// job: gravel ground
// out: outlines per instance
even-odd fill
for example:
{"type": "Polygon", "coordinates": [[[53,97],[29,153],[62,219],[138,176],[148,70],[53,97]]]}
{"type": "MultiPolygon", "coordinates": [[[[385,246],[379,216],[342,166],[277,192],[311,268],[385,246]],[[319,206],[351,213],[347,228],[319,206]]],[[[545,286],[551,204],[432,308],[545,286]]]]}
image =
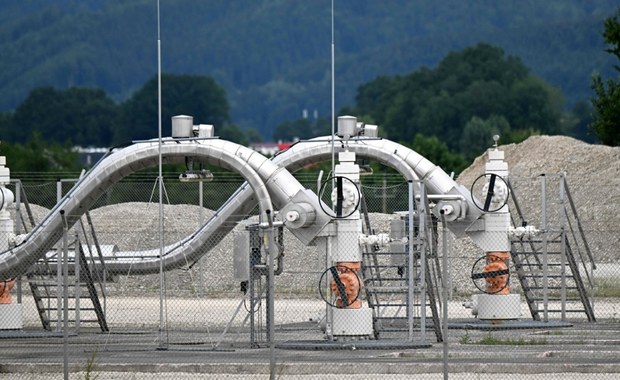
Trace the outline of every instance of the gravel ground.
{"type": "MultiPolygon", "coordinates": [[[[89,376],[96,376],[100,379],[113,380],[147,379],[152,380],[165,380],[174,378],[179,380],[202,379],[226,379],[245,380],[268,379],[270,375],[215,374],[204,374],[171,372],[149,373],[134,372],[130,373],[116,372],[97,372],[89,376]]],[[[374,380],[410,380],[414,374],[389,374],[366,374],[362,376],[353,374],[315,374],[313,375],[277,375],[276,379],[289,380],[357,380],[361,379],[374,380]]],[[[617,373],[545,373],[542,377],[547,380],[615,380],[619,377],[617,373]]],[[[22,378],[30,380],[50,380],[60,378],[58,373],[39,373],[37,374],[27,374],[22,377],[18,374],[0,374],[0,379],[17,379],[22,378]]],[[[449,378],[455,380],[473,380],[498,378],[498,374],[462,373],[450,373],[449,378]]],[[[539,380],[542,374],[509,374],[503,373],[500,378],[504,380],[539,380]]],[[[437,373],[427,374],[421,374],[415,373],[415,379],[422,380],[432,380],[443,379],[442,374],[437,373]]],[[[88,378],[86,372],[71,373],[69,379],[83,379],[88,378]]]]}

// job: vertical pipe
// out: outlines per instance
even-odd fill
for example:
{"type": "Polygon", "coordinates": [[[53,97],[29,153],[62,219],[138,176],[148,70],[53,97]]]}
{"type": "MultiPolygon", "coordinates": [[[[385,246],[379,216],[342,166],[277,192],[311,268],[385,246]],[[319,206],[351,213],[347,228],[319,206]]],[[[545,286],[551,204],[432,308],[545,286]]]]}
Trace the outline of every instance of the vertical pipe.
{"type": "Polygon", "coordinates": [[[408,268],[407,304],[408,330],[408,335],[409,341],[413,341],[413,328],[414,324],[413,315],[414,285],[414,224],[413,226],[414,220],[413,215],[414,211],[413,202],[413,183],[410,179],[408,182],[408,204],[409,208],[408,219],[408,268]]]}
{"type": "Polygon", "coordinates": [[[15,181],[15,202],[14,200],[15,208],[15,234],[18,235],[22,233],[22,225],[23,221],[22,220],[20,206],[21,208],[21,181],[17,180],[19,181],[15,181]]]}
{"type": "Polygon", "coordinates": [[[566,300],[567,298],[566,279],[566,222],[567,218],[565,204],[565,178],[564,173],[560,173],[560,217],[561,239],[561,249],[560,256],[561,264],[560,268],[561,272],[561,320],[566,321],[566,300]]]}
{"type": "Polygon", "coordinates": [[[57,203],[59,203],[61,201],[62,197],[62,182],[59,178],[57,181],[56,190],[57,194],[57,203]]]}
{"type": "Polygon", "coordinates": [[[543,293],[544,321],[548,322],[548,260],[548,239],[547,222],[547,218],[546,211],[547,213],[546,186],[546,177],[543,173],[541,176],[541,195],[542,193],[541,202],[541,225],[543,233],[542,237],[543,251],[543,293]]]}

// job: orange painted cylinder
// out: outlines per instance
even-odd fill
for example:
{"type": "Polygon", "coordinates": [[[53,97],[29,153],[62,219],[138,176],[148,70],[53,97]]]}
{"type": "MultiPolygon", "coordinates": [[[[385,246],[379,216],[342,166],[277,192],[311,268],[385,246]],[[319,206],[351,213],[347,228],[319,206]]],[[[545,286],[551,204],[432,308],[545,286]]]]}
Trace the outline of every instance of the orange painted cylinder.
{"type": "MultiPolygon", "coordinates": [[[[483,273],[505,271],[509,269],[506,262],[509,258],[510,254],[507,252],[489,252],[487,255],[487,264],[483,269],[483,273]]],[[[492,294],[501,294],[503,295],[510,294],[510,287],[508,284],[509,277],[508,273],[485,278],[487,285],[487,293],[492,294]]]]}
{"type": "Polygon", "coordinates": [[[338,272],[341,286],[334,280],[332,280],[331,285],[332,292],[336,295],[336,306],[342,308],[358,309],[362,307],[362,303],[359,297],[361,285],[358,274],[362,264],[358,262],[340,262],[336,264],[336,269],[338,272]]]}
{"type": "Polygon", "coordinates": [[[12,302],[12,298],[9,292],[14,286],[15,282],[14,278],[10,280],[0,281],[0,304],[9,304],[12,302]]]}

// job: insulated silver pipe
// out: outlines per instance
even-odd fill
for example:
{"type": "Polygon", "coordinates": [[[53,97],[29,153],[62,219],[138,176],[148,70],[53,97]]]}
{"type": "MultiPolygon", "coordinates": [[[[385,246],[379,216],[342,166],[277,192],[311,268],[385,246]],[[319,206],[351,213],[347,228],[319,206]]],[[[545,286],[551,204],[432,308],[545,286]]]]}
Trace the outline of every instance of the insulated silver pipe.
{"type": "MultiPolygon", "coordinates": [[[[0,254],[0,278],[16,277],[23,273],[49,250],[62,237],[62,223],[59,210],[64,210],[68,224],[73,225],[107,189],[124,177],[137,171],[157,164],[159,153],[157,141],[150,141],[135,144],[111,154],[99,163],[80,180],[48,215],[42,223],[30,233],[22,244],[0,254]]],[[[193,141],[177,141],[165,140],[161,148],[165,163],[182,162],[186,156],[202,158],[208,163],[237,172],[246,180],[255,196],[254,203],[258,203],[262,220],[266,220],[266,212],[273,210],[270,194],[257,172],[240,156],[247,148],[222,140],[212,139],[197,143],[193,141]]],[[[203,254],[198,251],[213,235],[215,231],[203,228],[189,238],[173,246],[167,247],[164,259],[164,269],[177,268],[179,259],[176,253],[186,260],[193,260],[203,254]]],[[[134,260],[124,263],[111,262],[107,267],[111,271],[131,268],[133,273],[155,273],[159,271],[159,259],[154,257],[146,260],[134,260]]],[[[242,205],[236,205],[235,209],[243,208],[242,205]]],[[[222,237],[214,237],[218,242],[222,237]]],[[[262,156],[264,161],[269,161],[262,156]]]]}
{"type": "MultiPolygon", "coordinates": [[[[270,160],[250,149],[224,140],[165,140],[162,146],[165,163],[181,163],[186,156],[202,158],[208,163],[240,173],[248,182],[242,185],[203,227],[187,238],[166,247],[164,258],[164,269],[171,269],[194,261],[206,253],[234,228],[234,222],[243,219],[258,202],[263,221],[266,210],[273,210],[272,203],[279,208],[288,203],[303,187],[291,174],[305,165],[331,159],[332,151],[332,137],[322,137],[298,143],[270,160]]],[[[76,184],[41,224],[34,229],[22,245],[0,254],[0,277],[12,277],[24,272],[60,239],[62,229],[57,216],[59,209],[66,209],[71,225],[111,186],[127,175],[157,163],[157,145],[155,140],[135,144],[111,154],[99,163],[76,184]]],[[[346,149],[355,152],[359,157],[373,159],[398,171],[407,180],[417,181],[422,179],[433,194],[446,194],[454,191],[457,185],[445,172],[411,149],[388,140],[360,138],[349,141],[346,149]]],[[[156,273],[159,269],[159,252],[143,251],[129,253],[134,257],[124,260],[112,260],[105,265],[110,272],[128,272],[139,274],[156,273]]],[[[346,150],[341,143],[337,145],[336,151],[346,150]]]]}

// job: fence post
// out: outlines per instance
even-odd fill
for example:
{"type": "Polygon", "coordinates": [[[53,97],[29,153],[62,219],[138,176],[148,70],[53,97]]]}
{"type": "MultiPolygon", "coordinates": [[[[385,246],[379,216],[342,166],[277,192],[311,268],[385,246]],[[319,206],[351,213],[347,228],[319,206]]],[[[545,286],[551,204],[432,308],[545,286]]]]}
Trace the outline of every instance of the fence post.
{"type": "MultiPolygon", "coordinates": [[[[63,220],[62,251],[61,257],[57,257],[57,261],[62,264],[63,292],[63,314],[62,312],[63,320],[62,324],[63,328],[63,371],[65,380],[69,379],[68,345],[68,255],[68,226],[64,210],[61,210],[60,213],[63,220]]],[[[58,314],[60,320],[60,312],[58,314]]],[[[60,327],[60,322],[57,327],[60,327]]]]}
{"type": "Polygon", "coordinates": [[[449,353],[448,346],[448,270],[447,272],[448,262],[447,235],[448,231],[444,212],[442,209],[440,212],[442,227],[442,242],[443,248],[442,267],[442,277],[441,281],[442,287],[442,298],[443,320],[442,326],[443,328],[443,370],[444,380],[448,380],[448,357],[449,353]]]}
{"type": "Polygon", "coordinates": [[[547,213],[546,190],[546,178],[545,174],[541,174],[541,195],[542,193],[541,202],[541,225],[543,233],[542,237],[543,251],[543,292],[544,322],[548,322],[548,274],[548,241],[547,218],[546,211],[547,213]]]}

